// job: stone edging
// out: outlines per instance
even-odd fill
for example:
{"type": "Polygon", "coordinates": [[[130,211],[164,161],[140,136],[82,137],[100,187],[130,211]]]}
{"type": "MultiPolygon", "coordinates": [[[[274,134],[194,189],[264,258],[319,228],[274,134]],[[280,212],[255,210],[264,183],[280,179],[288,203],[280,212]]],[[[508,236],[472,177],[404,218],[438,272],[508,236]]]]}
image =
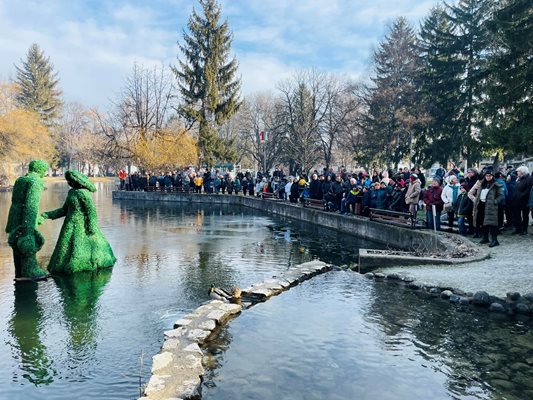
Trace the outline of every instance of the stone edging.
{"type": "Polygon", "coordinates": [[[533,293],[528,293],[523,296],[517,292],[508,292],[505,299],[496,296],[492,296],[484,291],[479,291],[474,293],[466,292],[456,288],[440,286],[416,282],[413,278],[395,273],[386,274],[367,272],[364,276],[377,282],[384,282],[396,284],[408,290],[418,291],[426,293],[432,297],[438,298],[460,306],[469,306],[481,308],[488,310],[489,312],[511,316],[521,316],[527,318],[533,318],[533,293]]]}
{"type": "MultiPolygon", "coordinates": [[[[165,339],[160,353],[154,356],[151,372],[151,377],[146,385],[142,399],[162,400],[199,399],[202,380],[205,370],[203,364],[205,354],[201,347],[217,336],[221,327],[240,313],[243,309],[243,305],[226,303],[219,300],[213,300],[199,307],[189,314],[176,321],[174,325],[174,329],[164,332],[165,339]]],[[[249,306],[266,300],[316,275],[331,270],[331,266],[317,260],[298,265],[280,276],[269,279],[242,290],[243,301],[249,306]]]]}

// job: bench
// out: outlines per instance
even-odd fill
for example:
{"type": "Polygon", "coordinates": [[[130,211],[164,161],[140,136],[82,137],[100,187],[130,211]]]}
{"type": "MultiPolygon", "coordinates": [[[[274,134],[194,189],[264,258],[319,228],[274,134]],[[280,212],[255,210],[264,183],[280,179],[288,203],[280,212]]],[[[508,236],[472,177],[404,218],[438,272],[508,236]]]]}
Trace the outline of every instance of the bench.
{"type": "Polygon", "coordinates": [[[320,199],[315,199],[307,198],[306,200],[305,198],[303,205],[307,208],[312,208],[321,210],[325,210],[326,208],[326,204],[324,200],[320,199]]]}
{"type": "Polygon", "coordinates": [[[279,197],[279,195],[277,193],[261,192],[261,198],[267,200],[280,200],[279,197]]]}
{"type": "Polygon", "coordinates": [[[191,192],[191,188],[188,186],[176,186],[178,187],[173,187],[172,190],[175,193],[189,193],[191,192]]]}
{"type": "Polygon", "coordinates": [[[416,225],[416,218],[410,213],[379,209],[371,208],[370,211],[370,220],[384,222],[394,224],[396,225],[407,226],[413,229],[416,225]]]}

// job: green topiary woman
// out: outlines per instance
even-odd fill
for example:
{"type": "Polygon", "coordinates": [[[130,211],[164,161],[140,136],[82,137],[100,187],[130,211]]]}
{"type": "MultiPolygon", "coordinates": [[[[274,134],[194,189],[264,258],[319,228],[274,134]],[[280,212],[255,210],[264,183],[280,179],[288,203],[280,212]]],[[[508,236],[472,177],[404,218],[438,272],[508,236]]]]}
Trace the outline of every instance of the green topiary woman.
{"type": "Polygon", "coordinates": [[[110,246],[98,226],[96,210],[92,199],[91,192],[96,192],[95,186],[86,176],[75,170],[68,170],[65,174],[66,180],[72,188],[68,193],[65,203],[61,208],[43,213],[42,218],[47,219],[65,218],[59,237],[48,267],[49,273],[62,274],[69,274],[81,271],[94,271],[100,268],[113,267],[116,259],[110,246]]]}
{"type": "Polygon", "coordinates": [[[47,273],[40,268],[37,262],[36,254],[42,247],[44,243],[44,238],[36,228],[38,220],[39,205],[43,189],[44,189],[43,178],[48,169],[48,165],[45,161],[39,160],[32,160],[29,165],[29,172],[24,176],[17,179],[13,188],[12,201],[7,223],[5,230],[8,235],[8,243],[12,247],[15,266],[15,275],[16,279],[25,278],[38,279],[46,277],[47,273]]]}

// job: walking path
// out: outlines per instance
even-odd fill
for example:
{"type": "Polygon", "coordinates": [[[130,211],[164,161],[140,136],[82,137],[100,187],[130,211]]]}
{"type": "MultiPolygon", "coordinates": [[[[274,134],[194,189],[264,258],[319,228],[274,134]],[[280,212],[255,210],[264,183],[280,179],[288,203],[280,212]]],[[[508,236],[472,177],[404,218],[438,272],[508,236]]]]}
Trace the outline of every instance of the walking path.
{"type": "Polygon", "coordinates": [[[380,270],[387,273],[397,272],[414,278],[418,281],[441,286],[449,286],[461,289],[468,292],[474,292],[482,290],[499,297],[505,297],[508,291],[517,291],[524,294],[529,292],[533,293],[533,238],[530,233],[526,236],[512,235],[508,232],[498,237],[501,246],[488,249],[490,258],[478,262],[455,265],[393,267],[380,270]]]}

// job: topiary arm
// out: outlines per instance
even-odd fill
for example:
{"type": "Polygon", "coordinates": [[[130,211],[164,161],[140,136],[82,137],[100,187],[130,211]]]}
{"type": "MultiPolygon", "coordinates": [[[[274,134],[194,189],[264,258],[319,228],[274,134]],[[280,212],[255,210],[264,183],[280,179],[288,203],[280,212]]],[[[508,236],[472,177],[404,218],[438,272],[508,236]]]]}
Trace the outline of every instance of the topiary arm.
{"type": "Polygon", "coordinates": [[[62,207],[55,210],[44,212],[40,215],[45,219],[50,219],[54,220],[63,217],[67,214],[67,208],[66,201],[65,203],[62,207]]]}

